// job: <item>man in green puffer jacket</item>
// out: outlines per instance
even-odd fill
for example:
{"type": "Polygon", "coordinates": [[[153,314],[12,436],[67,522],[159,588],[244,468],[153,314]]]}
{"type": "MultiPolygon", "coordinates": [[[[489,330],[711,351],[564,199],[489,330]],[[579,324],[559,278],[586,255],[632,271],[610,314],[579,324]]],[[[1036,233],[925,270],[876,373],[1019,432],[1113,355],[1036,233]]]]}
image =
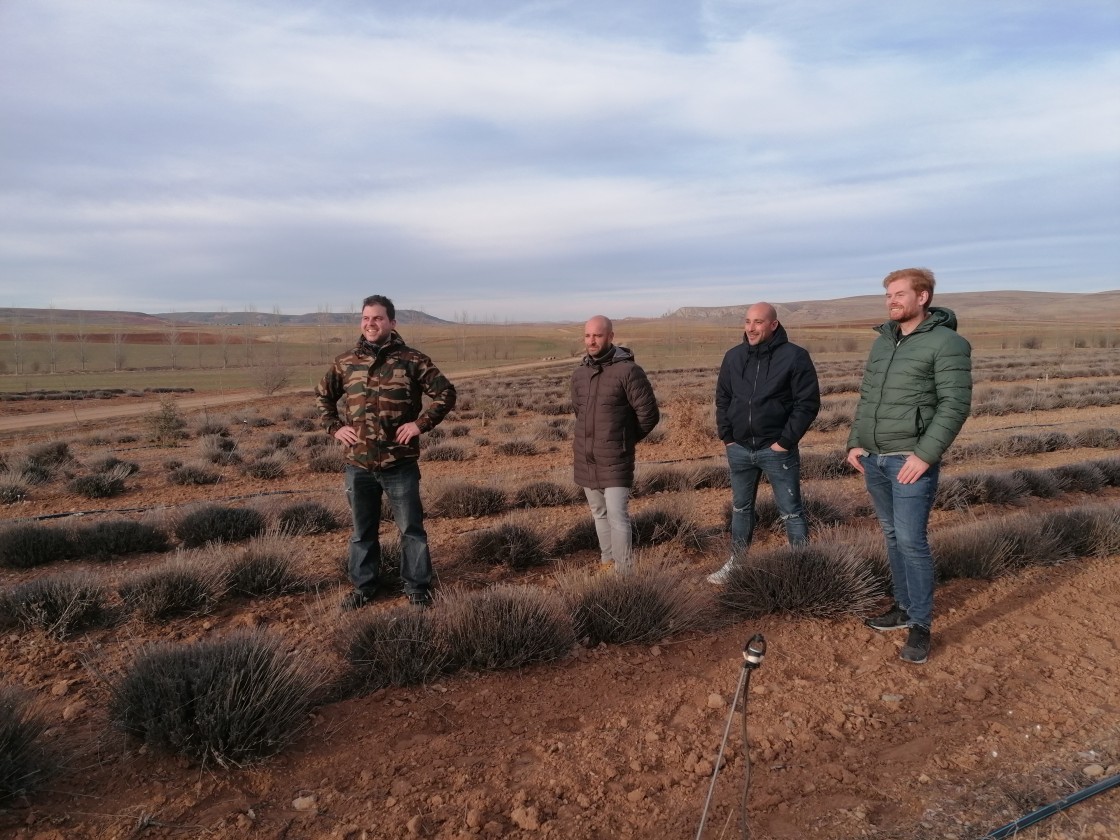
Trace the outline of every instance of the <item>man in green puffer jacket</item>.
{"type": "Polygon", "coordinates": [[[937,489],[940,460],[961,429],[971,409],[971,345],[956,332],[957,320],[952,310],[930,306],[935,282],[933,272],[923,268],[909,268],[890,273],[884,280],[889,321],[877,327],[879,334],[871,349],[848,442],[847,462],[863,475],[885,537],[895,602],[885,614],[866,620],[868,626],[879,631],[909,628],[908,639],[900,654],[904,662],[925,663],[930,652],[935,571],[927,534],[928,521],[937,489]]]}

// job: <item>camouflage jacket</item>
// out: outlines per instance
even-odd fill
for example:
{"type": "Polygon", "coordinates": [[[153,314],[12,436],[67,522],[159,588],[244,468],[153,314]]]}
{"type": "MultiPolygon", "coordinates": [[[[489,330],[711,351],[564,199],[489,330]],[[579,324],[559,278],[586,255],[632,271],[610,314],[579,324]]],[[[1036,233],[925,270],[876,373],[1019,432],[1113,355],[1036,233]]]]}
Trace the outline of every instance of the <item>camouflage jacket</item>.
{"type": "Polygon", "coordinates": [[[357,444],[346,447],[347,464],[369,470],[382,470],[419,457],[419,436],[406,444],[396,443],[398,427],[414,421],[422,432],[427,432],[443,420],[456,403],[456,389],[426,355],[406,345],[395,330],[375,358],[361,353],[356,348],[335,358],[333,364],[316,388],[317,404],[323,428],[331,435],[344,425],[353,425],[358,436],[357,444]],[[422,410],[422,395],[426,395],[432,400],[426,410],[422,410]]]}

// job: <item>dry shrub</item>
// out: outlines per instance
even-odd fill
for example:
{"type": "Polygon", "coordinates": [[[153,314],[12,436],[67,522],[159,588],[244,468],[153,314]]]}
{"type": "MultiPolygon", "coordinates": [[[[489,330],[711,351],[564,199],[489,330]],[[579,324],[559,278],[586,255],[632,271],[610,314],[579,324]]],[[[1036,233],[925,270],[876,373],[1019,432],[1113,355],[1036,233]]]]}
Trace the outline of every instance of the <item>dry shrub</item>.
{"type": "Polygon", "coordinates": [[[1102,505],[1090,505],[1052,512],[1046,517],[1045,528],[1048,534],[1053,534],[1063,547],[1077,557],[1097,556],[1104,557],[1120,552],[1120,510],[1102,505]]]}
{"type": "Polygon", "coordinates": [[[1021,504],[1030,491],[1028,485],[1014,472],[1006,473],[973,473],[951,476],[939,482],[933,506],[940,509],[962,509],[979,504],[1021,504]]]}
{"type": "Polygon", "coordinates": [[[23,457],[27,465],[34,468],[41,468],[51,471],[72,459],[68,443],[59,441],[51,441],[31,446],[27,449],[23,457]]]}
{"type": "Polygon", "coordinates": [[[696,522],[690,517],[670,506],[658,506],[645,509],[631,518],[635,546],[652,546],[673,543],[683,549],[701,549],[704,545],[705,539],[696,522]]]}
{"type": "Polygon", "coordinates": [[[331,446],[308,458],[308,466],[311,471],[317,473],[341,473],[345,465],[345,455],[341,447],[331,446]]]}
{"type": "Polygon", "coordinates": [[[733,569],[719,596],[720,602],[734,611],[753,617],[776,613],[790,613],[823,618],[866,613],[874,606],[880,595],[880,584],[868,565],[850,546],[834,543],[815,543],[810,545],[784,546],[748,556],[733,569]]]}
{"type": "Polygon", "coordinates": [[[199,449],[202,458],[211,463],[236,463],[240,461],[240,457],[235,455],[237,445],[236,441],[229,437],[220,435],[206,435],[199,440],[199,449]]]}
{"type": "Polygon", "coordinates": [[[100,522],[74,529],[74,545],[83,552],[84,556],[101,559],[137,553],[166,552],[170,546],[168,533],[153,524],[123,519],[100,522]]]}
{"type": "Polygon", "coordinates": [[[20,689],[0,685],[0,805],[5,805],[18,799],[24,799],[47,778],[58,771],[57,759],[47,750],[43,736],[49,726],[47,717],[42,713],[31,696],[20,689]]]}
{"type": "Polygon", "coordinates": [[[302,559],[302,550],[283,534],[266,534],[252,539],[228,560],[222,574],[222,588],[230,594],[247,597],[274,597],[301,592],[307,590],[307,583],[298,571],[302,559]]]}
{"type": "Polygon", "coordinates": [[[1112,428],[1092,428],[1077,432],[1074,436],[1074,443],[1080,447],[1110,449],[1116,450],[1120,448],[1120,430],[1112,428]]]}
{"type": "Polygon", "coordinates": [[[116,497],[126,490],[124,476],[129,474],[126,467],[123,476],[118,468],[106,473],[96,473],[76,477],[68,482],[67,487],[69,492],[91,499],[116,497]]]}
{"type": "Polygon", "coordinates": [[[1091,462],[1101,473],[1110,486],[1116,487],[1120,486],[1120,457],[1114,457],[1112,458],[1102,459],[1091,462]]]}
{"type": "Polygon", "coordinates": [[[0,475],[0,504],[11,505],[30,498],[30,488],[31,482],[23,472],[2,471],[0,475]]]}
{"type": "Polygon", "coordinates": [[[68,530],[36,523],[10,526],[0,532],[0,567],[19,568],[29,568],[49,563],[72,559],[79,552],[68,530]]]}
{"type": "Polygon", "coordinates": [[[505,565],[513,569],[521,569],[542,564],[546,561],[543,538],[530,528],[512,523],[505,523],[499,526],[472,534],[467,538],[466,553],[469,559],[493,565],[505,565]]]}
{"type": "Polygon", "coordinates": [[[690,470],[688,479],[689,485],[692,489],[729,489],[731,485],[729,466],[725,463],[698,464],[690,470]]]}
{"type": "Polygon", "coordinates": [[[833,479],[850,477],[855,473],[846,460],[846,453],[842,450],[835,450],[825,453],[800,452],[799,456],[800,464],[800,475],[802,480],[833,479]]]}
{"type": "Polygon", "coordinates": [[[278,528],[286,534],[300,536],[327,533],[342,527],[339,519],[332,510],[319,503],[307,501],[290,505],[282,509],[277,516],[278,528]]]}
{"type": "Polygon", "coordinates": [[[134,462],[124,461],[112,455],[95,460],[89,464],[90,470],[95,473],[106,473],[115,472],[122,478],[130,476],[139,472],[141,467],[134,462]]]}
{"type": "Polygon", "coordinates": [[[537,481],[521,487],[516,491],[512,503],[514,507],[522,507],[535,508],[567,505],[576,503],[582,496],[581,488],[574,485],[563,485],[547,481],[537,481]]]}
{"type": "Polygon", "coordinates": [[[192,486],[209,485],[217,483],[222,479],[220,474],[204,465],[196,464],[181,464],[171,469],[167,476],[169,483],[185,486],[192,486]]]}
{"type": "Polygon", "coordinates": [[[1065,489],[1065,481],[1049,469],[1033,469],[1025,468],[1015,470],[1010,474],[1014,480],[1023,484],[1030,495],[1039,498],[1053,498],[1062,494],[1065,489]]]}
{"type": "Polygon", "coordinates": [[[424,460],[442,462],[459,462],[470,460],[473,456],[470,450],[463,446],[451,443],[442,443],[427,447],[424,451],[424,460]]]}
{"type": "Polygon", "coordinates": [[[110,716],[115,726],[155,750],[184,755],[205,765],[213,760],[222,767],[243,766],[277,753],[304,730],[324,684],[305,655],[288,653],[280,641],[261,632],[240,632],[223,639],[205,641],[192,645],[160,645],[147,648],[136,657],[125,674],[113,683],[110,716]]]}
{"type": "Polygon", "coordinates": [[[572,525],[560,536],[556,540],[553,545],[552,552],[561,555],[565,555],[584,550],[599,549],[598,537],[593,518],[584,518],[572,525]]]}
{"type": "Polygon", "coordinates": [[[1096,493],[1109,484],[1104,472],[1091,462],[1064,465],[1054,468],[1053,472],[1062,480],[1067,490],[1073,492],[1096,493]]]}
{"type": "Polygon", "coordinates": [[[104,587],[96,577],[86,572],[71,572],[42,577],[20,584],[4,594],[2,605],[14,621],[25,628],[42,630],[54,638],[62,640],[88,628],[102,626],[108,621],[109,612],[106,606],[104,587]]]}
{"type": "Polygon", "coordinates": [[[250,508],[236,508],[217,505],[205,505],[184,515],[175,528],[175,534],[187,548],[196,547],[211,541],[238,542],[261,534],[266,529],[265,517],[257,510],[250,508]]]}
{"type": "Polygon", "coordinates": [[[1068,561],[1073,555],[1054,532],[1045,528],[1045,520],[1037,516],[1025,514],[1001,519],[974,522],[937,532],[933,536],[931,544],[938,572],[942,578],[992,578],[1011,570],[1037,565],[1052,565],[1068,561]]]}
{"type": "Polygon", "coordinates": [[[678,492],[691,489],[692,477],[689,470],[675,467],[660,467],[641,472],[636,478],[633,490],[633,496],[646,496],[663,492],[678,492]]]}
{"type": "Polygon", "coordinates": [[[478,517],[492,515],[505,511],[507,507],[505,495],[501,490],[487,486],[480,486],[467,483],[456,483],[445,488],[437,497],[434,503],[434,511],[436,515],[447,517],[478,517]]]}
{"type": "Polygon", "coordinates": [[[525,439],[516,439],[496,444],[495,451],[499,454],[505,456],[533,456],[539,454],[539,449],[535,440],[525,439]]]}
{"type": "Polygon", "coordinates": [[[244,474],[254,478],[265,480],[275,480],[285,476],[290,458],[281,454],[268,454],[242,466],[241,470],[244,474]]]}
{"type": "Polygon", "coordinates": [[[198,424],[195,430],[195,434],[200,437],[211,436],[228,436],[230,433],[229,427],[227,423],[217,419],[206,418],[198,424]]]}
{"type": "Polygon", "coordinates": [[[182,615],[199,615],[209,613],[217,604],[223,589],[223,582],[214,568],[210,557],[204,555],[200,563],[198,555],[181,554],[155,567],[137,571],[119,585],[118,592],[125,605],[145,620],[158,622],[182,615]]]}
{"type": "Polygon", "coordinates": [[[160,407],[144,417],[149,433],[149,438],[159,446],[174,446],[180,440],[186,436],[185,428],[187,424],[181,415],[177,405],[168,397],[163,397],[160,402],[160,407]]]}
{"type": "Polygon", "coordinates": [[[349,683],[356,693],[370,692],[386,687],[420,684],[436,678],[444,673],[448,660],[448,654],[441,644],[430,611],[407,606],[399,606],[377,612],[362,612],[344,628],[343,646],[346,660],[351,664],[352,674],[349,683]]]}
{"type": "Polygon", "coordinates": [[[531,587],[501,586],[475,592],[455,590],[441,598],[442,606],[439,612],[441,638],[447,652],[449,667],[483,671],[515,668],[562,658],[572,649],[576,638],[569,613],[559,595],[553,590],[531,587]]]}
{"type": "Polygon", "coordinates": [[[292,434],[284,432],[275,432],[268,435],[266,439],[267,446],[275,450],[284,449],[289,448],[294,439],[292,434]]]}
{"type": "Polygon", "coordinates": [[[609,644],[652,643],[671,635],[696,628],[703,620],[710,602],[705,594],[687,585],[681,573],[662,562],[639,562],[631,572],[623,574],[602,574],[591,576],[577,571],[559,578],[560,589],[572,615],[577,638],[584,639],[588,645],[609,644]]]}

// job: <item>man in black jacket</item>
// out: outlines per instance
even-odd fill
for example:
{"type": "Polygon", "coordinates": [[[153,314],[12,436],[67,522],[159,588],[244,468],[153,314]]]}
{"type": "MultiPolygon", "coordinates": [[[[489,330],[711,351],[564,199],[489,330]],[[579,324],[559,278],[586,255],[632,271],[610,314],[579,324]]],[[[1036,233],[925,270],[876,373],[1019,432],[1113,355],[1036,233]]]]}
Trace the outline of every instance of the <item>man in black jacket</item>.
{"type": "Polygon", "coordinates": [[[820,396],[816,370],[807,351],[789,341],[772,305],[759,302],[748,309],[744,324],[744,342],[726,352],[719,374],[715,396],[717,431],[727,450],[732,490],[731,558],[707,580],[717,585],[727,581],[739,557],[750,547],[756,520],[755,503],[760,476],[765,472],[791,545],[808,543],[808,530],[800,493],[800,463],[798,445],[820,410],[820,396]]]}

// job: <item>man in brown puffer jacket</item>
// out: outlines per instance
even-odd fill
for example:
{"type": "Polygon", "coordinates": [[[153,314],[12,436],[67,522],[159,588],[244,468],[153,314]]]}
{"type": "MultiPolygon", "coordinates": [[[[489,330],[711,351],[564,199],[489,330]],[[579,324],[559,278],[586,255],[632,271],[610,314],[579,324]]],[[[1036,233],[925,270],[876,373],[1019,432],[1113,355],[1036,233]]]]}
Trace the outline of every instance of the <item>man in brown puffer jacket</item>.
{"type": "Polygon", "coordinates": [[[660,419],[656,398],[644,370],[636,364],[629,349],[613,344],[614,335],[612,322],[604,316],[595,316],[586,323],[584,337],[586,354],[572,376],[571,397],[576,418],[573,439],[575,483],[583,487],[593,515],[603,564],[627,572],[631,566],[632,535],[628,503],[634,476],[636,444],[651,432],[660,419]]]}

